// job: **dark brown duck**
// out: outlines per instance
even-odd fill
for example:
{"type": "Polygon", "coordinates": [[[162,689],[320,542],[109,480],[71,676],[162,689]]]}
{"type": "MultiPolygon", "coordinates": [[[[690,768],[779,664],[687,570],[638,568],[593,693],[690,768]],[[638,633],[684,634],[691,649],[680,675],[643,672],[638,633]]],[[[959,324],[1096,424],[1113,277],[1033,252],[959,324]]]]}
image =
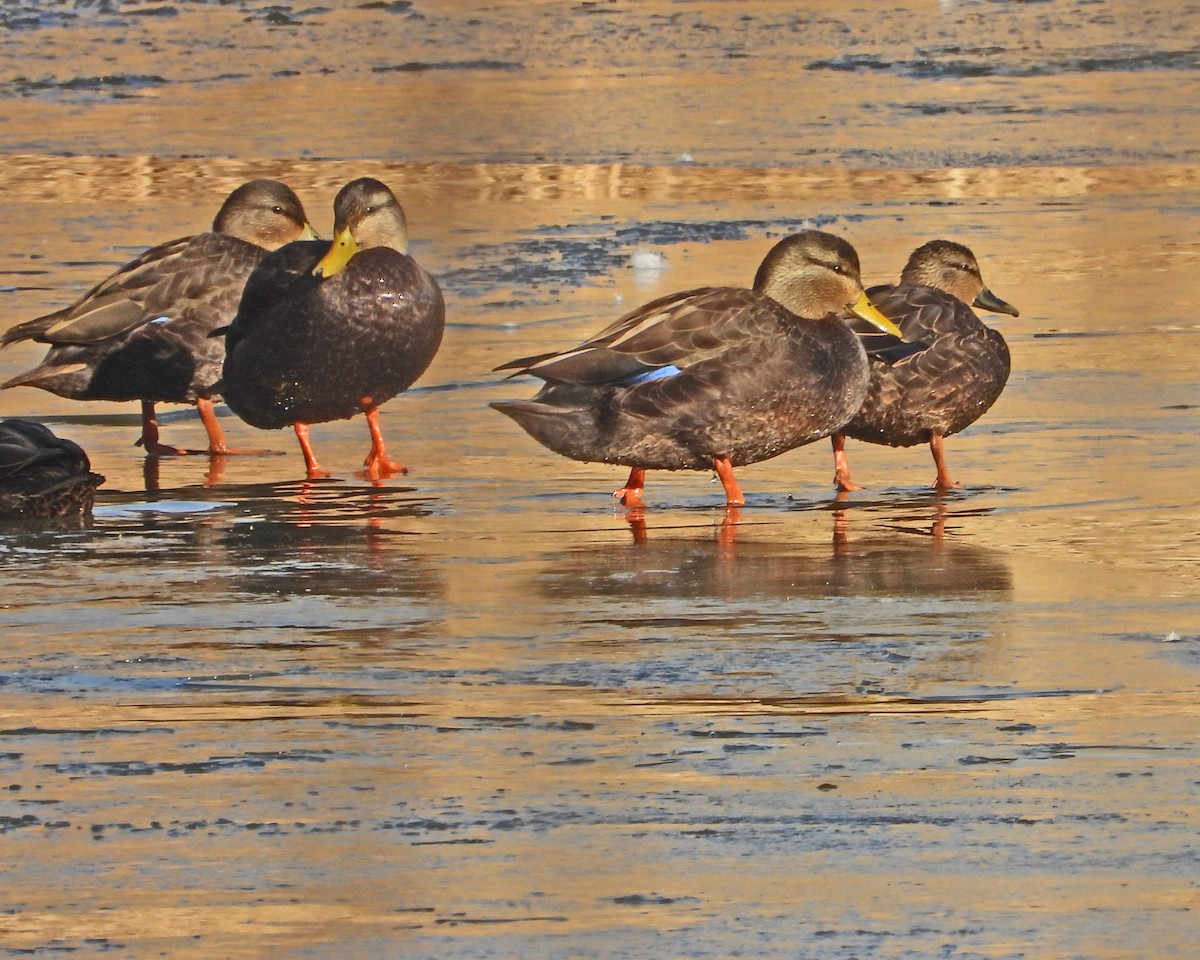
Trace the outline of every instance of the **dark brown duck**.
{"type": "Polygon", "coordinates": [[[869,294],[879,310],[898,324],[905,341],[923,341],[928,348],[891,361],[888,344],[866,331],[875,340],[868,393],[860,411],[832,437],[836,486],[844,491],[861,489],[852,481],[843,443],[847,436],[873,443],[901,447],[928,443],[936,466],[935,488],[946,489],[956,486],[945,463],[943,440],[971,425],[993,405],[1003,390],[1010,372],[1010,353],[1001,333],[984,325],[968,305],[1018,317],[1018,309],[992,294],[983,282],[977,260],[967,247],[950,241],[935,239],[914,251],[903,270],[900,285],[873,287],[869,294]]]}
{"type": "Polygon", "coordinates": [[[10,328],[0,339],[2,345],[27,340],[52,344],[40,366],[6,381],[1,387],[34,386],[67,398],[81,400],[142,401],[143,424],[139,444],[152,454],[178,454],[190,452],[160,443],[154,405],[160,402],[196,404],[209,435],[209,453],[229,452],[213,411],[213,385],[220,375],[224,342],[208,337],[211,330],[229,323],[237,309],[243,285],[266,252],[298,238],[313,236],[300,201],[286,185],[270,180],[255,180],[238,187],[224,202],[214,221],[212,231],[157,245],[106,278],[69,307],[10,328]]]}
{"type": "Polygon", "coordinates": [[[751,289],[724,287],[703,288],[660,298],[626,315],[588,341],[565,351],[512,361],[499,367],[537,376],[547,382],[533,399],[492,403],[551,451],[575,460],[621,464],[632,468],[627,484],[615,493],[627,506],[641,506],[645,469],[716,470],[731,507],[745,502],[732,468],[765,460],[830,434],[861,405],[868,379],[868,361],[862,345],[836,313],[846,308],[896,336],[900,331],[872,307],[861,287],[859,260],[849,242],[820,231],[804,231],[780,241],[765,257],[751,289]]]}
{"type": "Polygon", "coordinates": [[[89,459],[81,447],[69,440],[58,437],[44,425],[31,420],[14,418],[0,421],[0,518],[49,518],[89,514],[93,506],[96,489],[106,478],[91,471],[89,459]]]}
{"type": "Polygon", "coordinates": [[[366,414],[372,440],[364,471],[373,480],[407,469],[387,457],[380,430],[378,407],[410,386],[430,365],[442,341],[445,305],[437,282],[407,254],[408,238],[405,214],[390,190],[378,180],[363,178],[345,185],[334,200],[335,236],[332,242],[294,242],[266,257],[248,280],[237,316],[226,332],[226,354],[220,390],[229,407],[246,422],[263,430],[293,426],[302,448],[309,479],[328,475],[318,464],[308,436],[308,425],[366,414]]]}

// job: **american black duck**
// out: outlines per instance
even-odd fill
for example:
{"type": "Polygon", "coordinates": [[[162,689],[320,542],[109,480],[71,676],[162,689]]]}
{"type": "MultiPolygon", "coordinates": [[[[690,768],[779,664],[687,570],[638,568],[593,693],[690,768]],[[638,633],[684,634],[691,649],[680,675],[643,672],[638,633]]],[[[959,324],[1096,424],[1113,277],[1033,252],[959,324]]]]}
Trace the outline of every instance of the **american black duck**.
{"type": "Polygon", "coordinates": [[[248,280],[239,311],[226,333],[226,351],[221,390],[227,405],[248,424],[265,430],[293,426],[304,454],[309,479],[328,475],[318,464],[308,436],[308,425],[366,414],[372,440],[364,474],[373,480],[407,469],[386,456],[379,424],[378,407],[407,388],[428,368],[440,345],[444,326],[444,302],[436,280],[407,255],[408,237],[404,212],[391,191],[380,181],[363,177],[344,186],[334,200],[335,234],[332,242],[296,242],[268,255],[248,280]]]}
{"type": "Polygon", "coordinates": [[[901,274],[900,285],[873,287],[868,293],[881,312],[897,323],[906,341],[923,341],[928,348],[894,359],[888,356],[890,347],[875,337],[868,394],[859,412],[832,437],[836,485],[843,491],[862,489],[852,481],[844,446],[845,436],[900,448],[928,442],[936,466],[935,489],[957,487],[945,463],[943,440],[972,424],[992,406],[1005,386],[1010,370],[1010,353],[1001,333],[984,325],[968,305],[1017,317],[1019,310],[992,294],[983,282],[976,258],[966,246],[946,240],[933,240],[914,251],[901,274]]]}
{"type": "Polygon", "coordinates": [[[630,507],[642,506],[645,470],[716,470],[730,507],[744,502],[733,468],[765,460],[830,434],[861,405],[868,379],[868,359],[857,337],[836,314],[847,307],[882,330],[899,335],[899,330],[875,310],[862,289],[858,256],[849,243],[826,232],[804,231],[781,240],[762,261],[752,288],[706,287],[660,298],[624,316],[592,338],[569,350],[516,360],[496,368],[532,374],[547,382],[533,399],[492,403],[545,447],[570,459],[620,464],[632,468],[627,484],[614,494],[630,507]]]}
{"type": "Polygon", "coordinates": [[[106,478],[91,471],[88,456],[75,442],[58,437],[43,424],[30,420],[14,418],[0,421],[0,518],[48,518],[89,514],[92,508],[96,489],[106,478]]]}
{"type": "Polygon", "coordinates": [[[253,180],[237,188],[226,199],[214,221],[212,231],[172,241],[150,249],[102,281],[69,307],[10,328],[0,339],[0,346],[27,340],[52,344],[42,364],[3,383],[0,388],[28,385],[77,400],[142,401],[142,433],[138,442],[149,454],[164,455],[190,452],[160,443],[155,403],[195,403],[208,433],[210,454],[229,452],[213,410],[213,383],[220,377],[224,341],[208,337],[211,330],[229,323],[237,308],[244,283],[266,252],[301,237],[314,237],[299,199],[286,185],[270,180],[253,180]]]}

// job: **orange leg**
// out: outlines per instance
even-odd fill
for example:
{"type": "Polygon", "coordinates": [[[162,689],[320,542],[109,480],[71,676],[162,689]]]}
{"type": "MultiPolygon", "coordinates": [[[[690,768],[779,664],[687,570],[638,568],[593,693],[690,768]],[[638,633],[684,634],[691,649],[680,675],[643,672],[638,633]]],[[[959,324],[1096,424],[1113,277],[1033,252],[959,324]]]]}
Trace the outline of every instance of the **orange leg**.
{"type": "Polygon", "coordinates": [[[365,411],[372,443],[370,451],[364,462],[364,475],[370,479],[379,479],[391,476],[395,474],[408,474],[408,468],[403,465],[389,459],[386,455],[382,434],[380,427],[378,408],[371,404],[365,411]]]}
{"type": "Polygon", "coordinates": [[[323,470],[317,461],[310,442],[308,425],[300,422],[293,423],[295,433],[300,444],[306,465],[307,479],[312,480],[331,476],[328,472],[323,470]]]}
{"type": "Polygon", "coordinates": [[[633,509],[644,508],[643,494],[645,478],[645,469],[637,467],[633,467],[630,472],[629,477],[624,487],[613,492],[613,496],[619,499],[622,504],[633,509]]]}
{"type": "Polygon", "coordinates": [[[208,435],[209,445],[207,451],[184,451],[188,453],[206,453],[212,457],[230,455],[260,455],[274,453],[266,449],[234,449],[227,446],[225,437],[217,418],[213,401],[207,398],[198,398],[196,402],[197,411],[208,435]]]}
{"type": "Polygon", "coordinates": [[[741,506],[745,504],[745,498],[734,476],[732,466],[729,460],[724,458],[713,457],[713,465],[718,477],[721,481],[727,497],[726,506],[730,507],[741,506]]]}
{"type": "Polygon", "coordinates": [[[141,401],[142,421],[142,435],[135,444],[144,448],[147,454],[153,456],[166,456],[185,455],[188,451],[160,443],[159,432],[154,403],[150,401],[141,401]]]}
{"type": "Polygon", "coordinates": [[[224,454],[229,452],[226,443],[225,437],[217,419],[213,402],[207,398],[201,397],[196,399],[196,407],[209,439],[209,446],[206,452],[210,454],[224,454]]]}
{"type": "Polygon", "coordinates": [[[835,465],[834,483],[839,491],[846,492],[861,490],[863,488],[852,481],[849,467],[845,452],[845,436],[840,434],[832,434],[831,439],[835,465]]]}
{"type": "Polygon", "coordinates": [[[946,466],[943,447],[943,438],[935,433],[930,440],[930,448],[937,470],[937,475],[933,486],[939,490],[946,490],[955,488],[961,485],[952,479],[946,466]]]}

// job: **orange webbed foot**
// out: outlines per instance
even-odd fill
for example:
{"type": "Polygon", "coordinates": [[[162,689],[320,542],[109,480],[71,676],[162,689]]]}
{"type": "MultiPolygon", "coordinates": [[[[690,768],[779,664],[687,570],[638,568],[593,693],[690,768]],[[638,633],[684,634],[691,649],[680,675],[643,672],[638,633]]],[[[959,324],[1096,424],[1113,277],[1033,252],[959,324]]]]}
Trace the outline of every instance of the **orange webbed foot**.
{"type": "Polygon", "coordinates": [[[409,468],[384,456],[377,456],[373,450],[364,461],[364,469],[357,474],[367,479],[374,480],[386,479],[393,476],[408,474],[409,468]]]}
{"type": "Polygon", "coordinates": [[[306,467],[306,477],[309,481],[331,477],[333,475],[322,469],[317,460],[310,441],[308,425],[302,422],[295,422],[293,427],[301,448],[306,467]]]}
{"type": "Polygon", "coordinates": [[[156,457],[198,455],[207,451],[184,449],[161,443],[156,439],[149,439],[144,436],[135,441],[135,446],[143,447],[147,455],[156,457]]]}
{"type": "Polygon", "coordinates": [[[612,496],[618,500],[624,506],[633,510],[641,510],[645,508],[642,488],[638,487],[629,487],[627,486],[612,492],[612,496]]]}
{"type": "Polygon", "coordinates": [[[371,438],[371,448],[364,462],[364,469],[359,475],[372,480],[384,479],[398,474],[403,475],[408,473],[407,467],[388,458],[386,454],[382,434],[378,409],[373,403],[370,397],[364,397],[359,401],[363,406],[371,438]]]}
{"type": "Polygon", "coordinates": [[[612,496],[618,499],[621,504],[630,509],[641,510],[645,507],[643,496],[645,477],[645,472],[643,468],[633,467],[631,470],[626,483],[623,487],[613,492],[612,496]]]}

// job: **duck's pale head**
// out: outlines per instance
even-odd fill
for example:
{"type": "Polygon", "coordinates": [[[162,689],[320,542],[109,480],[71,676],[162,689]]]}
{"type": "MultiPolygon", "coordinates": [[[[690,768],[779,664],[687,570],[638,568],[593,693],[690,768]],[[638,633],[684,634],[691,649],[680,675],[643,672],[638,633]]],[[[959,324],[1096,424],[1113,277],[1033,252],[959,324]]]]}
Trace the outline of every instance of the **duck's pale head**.
{"type": "Polygon", "coordinates": [[[931,287],[942,291],[967,304],[998,313],[1019,316],[1017,308],[996,296],[985,286],[978,263],[972,251],[964,245],[949,240],[933,240],[916,249],[910,257],[901,275],[901,283],[931,287]]]}
{"type": "Polygon", "coordinates": [[[309,224],[300,199],[289,187],[277,181],[266,179],[258,179],[242,184],[229,195],[218,212],[213,224],[213,232],[229,235],[272,251],[292,241],[314,239],[317,235],[309,224]]]}
{"type": "Polygon", "coordinates": [[[408,249],[408,234],[405,214],[391,190],[384,183],[372,178],[359,178],[343,186],[334,200],[334,236],[330,250],[313,271],[318,276],[329,277],[340,271],[358,250],[385,247],[406,254],[408,249]]]}
{"type": "Polygon", "coordinates": [[[769,251],[755,276],[754,289],[771,297],[797,316],[814,320],[848,309],[879,328],[900,337],[900,330],[869,302],[862,285],[859,258],[852,245],[843,239],[823,231],[805,230],[785,238],[769,251]]]}

